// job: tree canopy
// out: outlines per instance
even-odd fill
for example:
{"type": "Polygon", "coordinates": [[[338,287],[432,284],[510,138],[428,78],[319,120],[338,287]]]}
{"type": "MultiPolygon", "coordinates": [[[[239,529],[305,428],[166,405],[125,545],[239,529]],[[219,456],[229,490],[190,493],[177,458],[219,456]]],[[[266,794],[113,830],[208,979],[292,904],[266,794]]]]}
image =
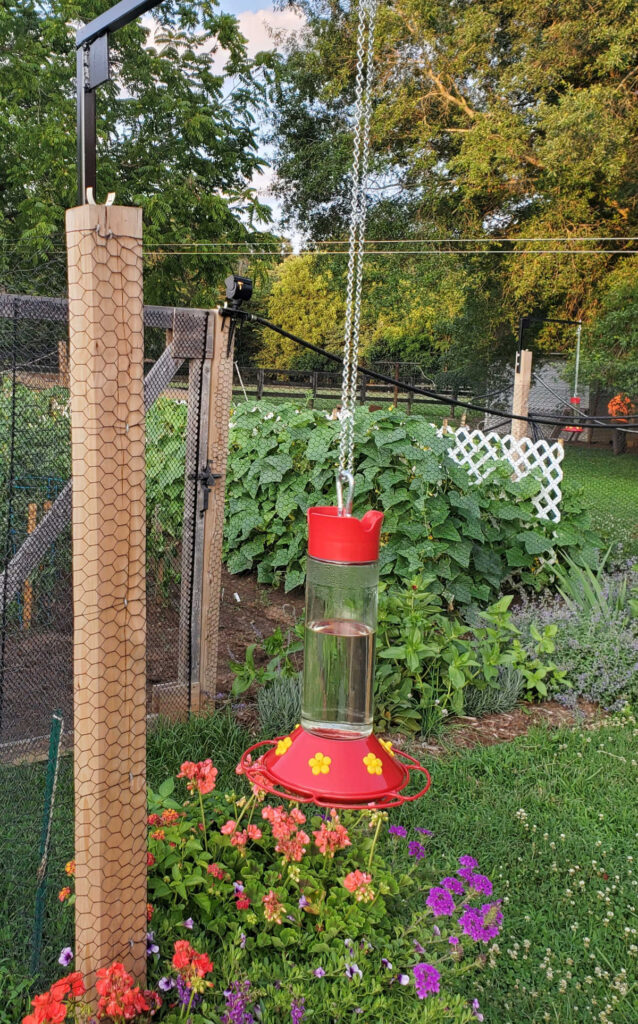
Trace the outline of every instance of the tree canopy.
{"type": "MultiPolygon", "coordinates": [[[[222,12],[215,0],[165,0],[155,11],[156,26],[140,19],[111,35],[112,81],[98,89],[98,197],[115,190],[118,203],[143,206],[146,242],[150,252],[146,287],[149,302],[212,303],[232,259],[186,257],[184,252],[195,241],[244,241],[256,237],[259,222],[269,222],[269,210],[261,205],[250,182],[264,160],[259,156],[256,111],[261,102],[267,55],[251,61],[235,18],[222,12]],[[162,246],[180,255],[162,255],[162,246]]],[[[75,31],[81,20],[88,21],[111,6],[110,0],[0,0],[0,241],[33,252],[62,235],[64,210],[76,203],[75,96],[75,31]]]]}
{"type": "MultiPolygon", "coordinates": [[[[634,0],[489,0],[483,4],[470,0],[395,0],[378,5],[368,234],[372,238],[437,237],[459,239],[488,235],[504,250],[503,238],[590,238],[587,248],[623,248],[622,240],[638,234],[638,69],[636,65],[638,14],[634,0]],[[619,244],[594,241],[600,237],[621,237],[619,244]]],[[[307,24],[290,44],[271,95],[280,192],[287,216],[313,239],[343,236],[347,215],[347,176],[351,160],[355,55],[356,5],[339,0],[298,0],[307,24]]],[[[485,349],[505,332],[514,345],[516,320],[523,312],[595,320],[610,276],[618,273],[624,257],[602,252],[598,255],[446,256],[433,276],[430,256],[415,260],[408,273],[421,307],[448,306],[461,281],[465,293],[489,296],[489,316],[472,316],[474,343],[485,349]]],[[[452,317],[456,329],[429,322],[427,347],[451,348],[469,331],[467,302],[459,302],[452,317]]],[[[572,337],[549,325],[538,332],[537,345],[553,349],[573,344],[572,337]]],[[[399,336],[412,313],[400,307],[386,324],[386,337],[399,336]]],[[[564,248],[548,241],[547,249],[564,248]]]]}

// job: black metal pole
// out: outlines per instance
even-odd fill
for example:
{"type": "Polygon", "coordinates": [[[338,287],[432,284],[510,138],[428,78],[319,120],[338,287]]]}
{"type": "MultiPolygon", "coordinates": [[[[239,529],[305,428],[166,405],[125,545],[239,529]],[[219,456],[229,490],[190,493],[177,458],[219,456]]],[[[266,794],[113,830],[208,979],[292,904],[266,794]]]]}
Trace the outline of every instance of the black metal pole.
{"type": "Polygon", "coordinates": [[[522,316],[519,318],[518,333],[518,353],[522,352],[523,337],[523,333],[525,324],[528,318],[526,316],[522,316]]]}
{"type": "Polygon", "coordinates": [[[77,50],[77,155],[78,177],[78,206],[87,202],[87,188],[92,188],[94,197],[96,193],[96,148],[97,144],[96,125],[96,90],[88,88],[88,49],[81,45],[77,50]]]}
{"type": "Polygon", "coordinates": [[[77,142],[78,196],[78,206],[87,203],[87,188],[92,188],[94,199],[96,195],[96,87],[109,78],[108,57],[108,39],[109,33],[133,21],[140,15],[157,6],[162,0],[119,0],[121,1],[77,31],[76,36],[77,142]]]}

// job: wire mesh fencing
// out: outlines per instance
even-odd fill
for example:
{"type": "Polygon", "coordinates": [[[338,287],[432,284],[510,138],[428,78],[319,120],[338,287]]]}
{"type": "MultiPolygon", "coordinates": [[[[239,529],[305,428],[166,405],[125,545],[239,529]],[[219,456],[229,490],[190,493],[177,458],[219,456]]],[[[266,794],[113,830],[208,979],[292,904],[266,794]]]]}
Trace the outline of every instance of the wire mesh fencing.
{"type": "MultiPolygon", "coordinates": [[[[0,837],[0,956],[9,957],[18,976],[53,976],[61,947],[72,944],[73,912],[58,900],[70,879],[64,869],[74,855],[73,756],[74,735],[72,546],[71,541],[71,456],[68,311],[66,295],[66,261],[62,255],[39,264],[35,275],[4,255],[0,293],[0,806],[5,824],[0,837]],[[58,743],[51,745],[51,732],[60,731],[58,743]],[[47,295],[32,295],[35,287],[47,295]]],[[[183,540],[194,514],[194,495],[185,494],[185,479],[196,467],[186,465],[187,437],[198,430],[196,412],[188,418],[189,360],[171,358],[173,334],[198,332],[203,352],[206,327],[201,313],[148,306],[144,311],[145,386],[145,476],[149,498],[140,523],[145,534],[145,593],[147,612],[145,651],[146,700],[144,712],[150,724],[158,714],[179,719],[188,715],[189,685],[178,687],[180,647],[188,657],[190,621],[180,621],[180,607],[189,604],[189,560],[184,561],[183,540]]]]}

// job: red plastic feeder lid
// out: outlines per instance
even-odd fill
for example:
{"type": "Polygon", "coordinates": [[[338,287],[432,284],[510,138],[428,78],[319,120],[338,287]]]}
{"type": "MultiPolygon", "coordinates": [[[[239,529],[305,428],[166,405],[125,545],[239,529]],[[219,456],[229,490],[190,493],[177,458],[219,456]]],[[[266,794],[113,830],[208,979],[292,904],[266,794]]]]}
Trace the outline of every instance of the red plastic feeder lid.
{"type": "Polygon", "coordinates": [[[581,401],[581,398],[577,396],[574,396],[570,398],[570,404],[575,405],[580,405],[581,401]]]}
{"type": "Polygon", "coordinates": [[[370,510],[360,519],[354,516],[340,515],[337,506],[320,506],[308,509],[308,555],[319,560],[347,563],[363,563],[376,561],[378,557],[380,535],[384,514],[378,511],[370,510]]]}

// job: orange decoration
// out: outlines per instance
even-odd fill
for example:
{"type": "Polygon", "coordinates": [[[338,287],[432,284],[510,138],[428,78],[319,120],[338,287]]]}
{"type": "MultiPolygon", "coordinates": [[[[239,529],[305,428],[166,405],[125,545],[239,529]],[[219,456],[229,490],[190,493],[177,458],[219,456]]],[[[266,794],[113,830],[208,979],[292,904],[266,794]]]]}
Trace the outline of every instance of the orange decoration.
{"type": "Polygon", "coordinates": [[[627,421],[623,418],[636,414],[636,407],[630,398],[626,393],[619,393],[611,399],[608,405],[608,413],[623,422],[627,421]]]}

